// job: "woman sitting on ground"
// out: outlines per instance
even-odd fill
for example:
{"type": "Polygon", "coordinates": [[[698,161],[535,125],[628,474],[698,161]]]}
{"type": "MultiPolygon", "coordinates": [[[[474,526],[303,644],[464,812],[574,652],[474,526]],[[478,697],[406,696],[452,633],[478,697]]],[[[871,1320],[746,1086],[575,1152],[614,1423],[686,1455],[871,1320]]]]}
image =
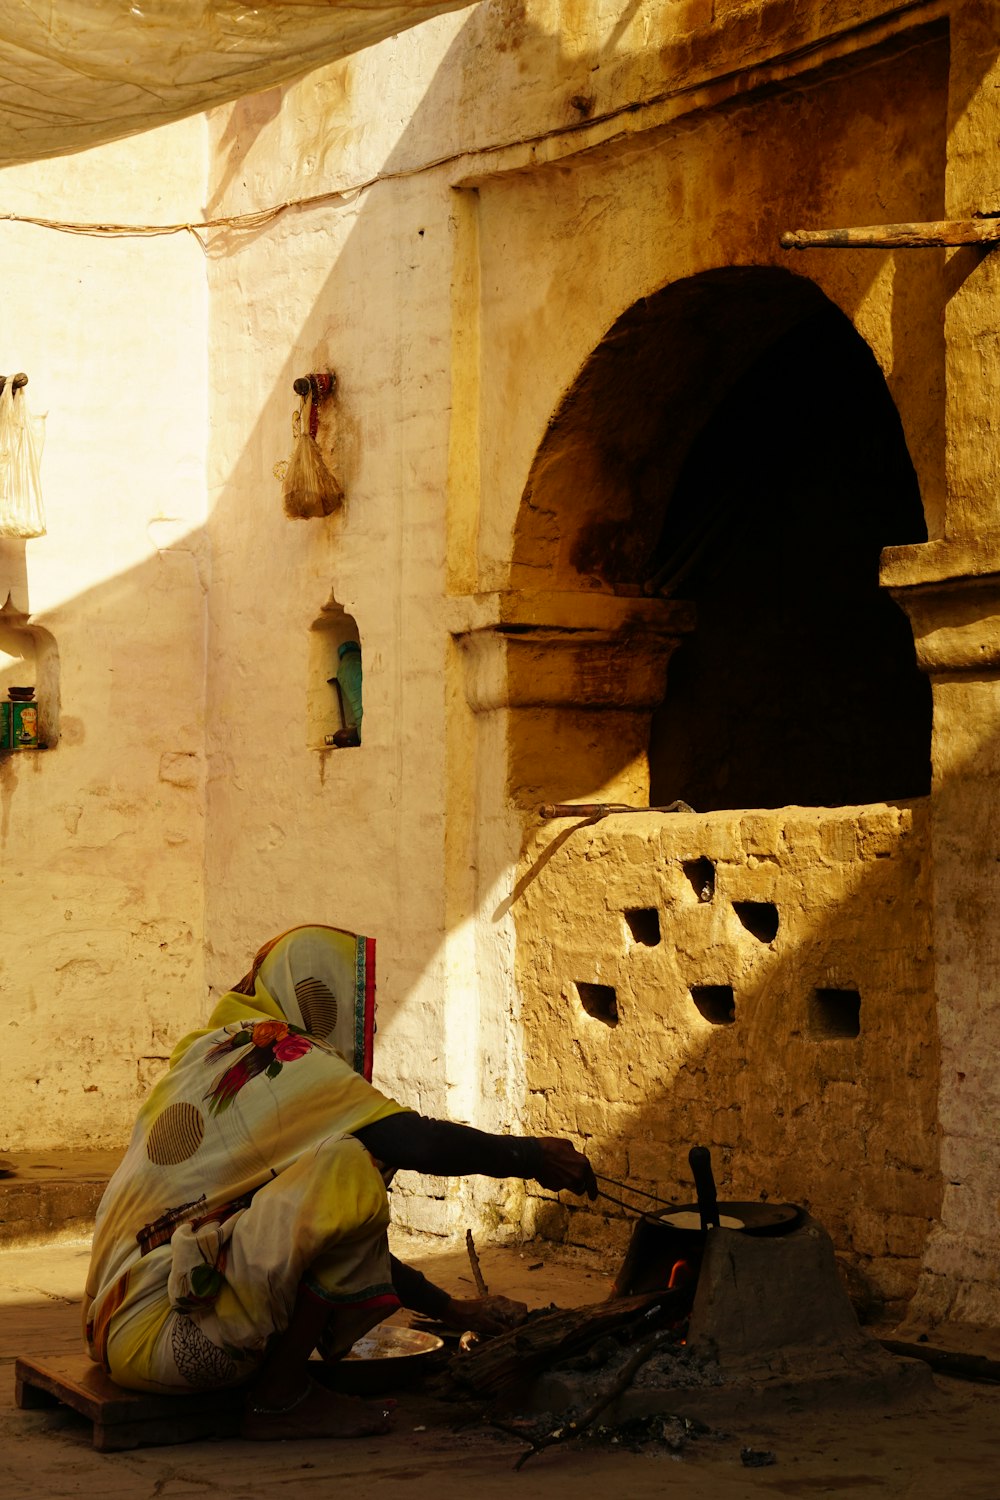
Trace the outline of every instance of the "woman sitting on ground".
{"type": "Polygon", "coordinates": [[[545,1188],[597,1195],[591,1164],[568,1141],[497,1136],[420,1116],[378,1092],[370,1083],[374,1006],[374,944],[366,939],[326,926],[303,926],[276,938],[259,952],[249,973],[219,1000],[206,1029],[192,1033],[176,1046],[168,1070],[142,1108],[125,1158],[110,1183],[98,1212],[84,1314],[87,1351],[121,1386],[160,1393],[249,1385],[243,1435],[260,1439],[309,1436],[345,1437],[388,1430],[390,1411],[335,1395],[308,1377],[307,1361],[316,1348],[325,1359],[339,1359],[360,1336],[404,1303],[457,1327],[493,1332],[524,1314],[524,1307],[501,1298],[456,1300],[389,1256],[387,1180],[395,1169],[533,1179],[545,1188]]]}

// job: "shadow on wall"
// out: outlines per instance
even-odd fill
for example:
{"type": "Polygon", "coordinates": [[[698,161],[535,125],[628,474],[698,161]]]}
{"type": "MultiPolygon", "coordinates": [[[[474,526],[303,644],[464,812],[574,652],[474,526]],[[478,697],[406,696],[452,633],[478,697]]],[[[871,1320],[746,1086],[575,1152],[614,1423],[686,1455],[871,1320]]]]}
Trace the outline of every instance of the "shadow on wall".
{"type": "MultiPolygon", "coordinates": [[[[247,930],[262,934],[301,919],[303,894],[261,860],[261,823],[296,827],[301,788],[308,788],[311,856],[327,893],[349,885],[348,907],[336,920],[361,922],[380,937],[383,1057],[391,1048],[397,1023],[401,1054],[409,1031],[442,1024],[440,1014],[405,1023],[407,997],[440,966],[442,908],[423,927],[413,920],[412,883],[421,881],[423,853],[433,836],[436,858],[448,813],[429,789],[445,781],[443,737],[428,733],[419,759],[401,750],[401,737],[439,701],[448,640],[438,618],[427,619],[428,572],[411,566],[413,555],[441,524],[445,445],[435,448],[420,436],[430,417],[447,425],[451,391],[435,365],[440,353],[413,329],[438,328],[448,316],[454,204],[448,173],[437,173],[438,193],[410,193],[405,182],[380,184],[362,197],[286,214],[272,226],[212,238],[209,271],[241,282],[240,319],[218,320],[216,355],[230,380],[213,394],[212,428],[223,450],[227,423],[240,431],[238,457],[213,487],[213,610],[208,672],[210,751],[219,765],[242,764],[246,777],[216,776],[209,785],[210,852],[206,918],[212,979],[219,984],[242,961],[247,930]],[[274,751],[232,689],[237,663],[270,659],[276,640],[305,643],[304,614],[313,622],[348,611],[365,653],[365,746],[349,759],[319,750],[308,763],[293,753],[298,781],[273,774],[274,751]],[[330,361],[343,376],[339,454],[349,499],[341,516],[288,526],[269,475],[274,453],[274,410],[287,411],[293,379],[330,361]],[[258,372],[260,339],[274,343],[275,306],[299,320],[276,337],[289,354],[260,396],[260,416],[248,431],[233,399],[233,371],[258,372]],[[366,545],[388,583],[360,601],[343,597],[336,578],[338,548],[366,545]],[[330,270],[302,310],[289,293],[299,256],[330,270]],[[377,473],[372,454],[397,452],[377,429],[384,420],[424,445],[377,473]],[[266,611],[257,595],[258,559],[274,550],[292,584],[278,589],[268,577],[266,611]],[[377,880],[344,879],[343,848],[366,849],[377,880]],[[384,329],[386,300],[403,302],[392,343],[373,343],[367,325],[384,329]],[[386,241],[399,243],[407,261],[380,280],[371,268],[383,262],[386,241]],[[350,215],[351,225],[331,261],[330,216],[350,215]],[[396,850],[417,849],[412,869],[401,869],[396,850]],[[267,806],[251,788],[263,785],[274,800],[267,806]],[[432,748],[440,739],[442,763],[434,763],[432,748]]],[[[535,27],[519,3],[476,8],[465,21],[381,170],[404,179],[430,155],[481,143],[441,140],[441,131],[481,111],[482,56],[495,59],[489,92],[509,91],[535,113],[547,87],[554,126],[579,125],[580,113],[568,101],[589,89],[605,55],[618,61],[621,36],[611,36],[604,50],[568,55],[558,36],[535,27]]],[[[257,143],[290,128],[269,94],[232,105],[219,132],[217,178],[207,196],[212,213],[226,212],[226,188],[252,174],[257,143]]],[[[289,177],[303,161],[322,165],[309,176],[308,192],[324,188],[331,141],[338,142],[355,83],[349,62],[313,76],[314,134],[294,101],[297,154],[289,177]]],[[[326,679],[317,666],[311,673],[310,739],[317,747],[328,731],[326,679]]],[[[415,1080],[428,1107],[443,1107],[444,1087],[415,1080]]],[[[309,645],[319,662],[331,632],[313,628],[309,645]]],[[[270,707],[291,730],[283,702],[270,707]]],[[[300,676],[300,663],[289,655],[289,678],[300,676]]],[[[502,872],[488,870],[483,864],[484,889],[502,872]]]]}
{"type": "Polygon", "coordinates": [[[57,649],[65,670],[57,748],[16,751],[0,758],[0,983],[5,994],[3,1146],[8,1149],[117,1148],[129,1137],[136,1105],[163,1067],[177,1038],[203,1017],[201,902],[204,777],[202,704],[196,690],[204,664],[204,600],[191,555],[201,540],[196,531],[182,542],[60,603],[51,617],[10,630],[0,617],[0,654],[22,649],[14,680],[37,673],[40,729],[44,734],[59,696],[57,649]],[[44,1023],[53,1045],[39,1049],[36,1026],[22,1025],[22,1011],[44,1023]]]}

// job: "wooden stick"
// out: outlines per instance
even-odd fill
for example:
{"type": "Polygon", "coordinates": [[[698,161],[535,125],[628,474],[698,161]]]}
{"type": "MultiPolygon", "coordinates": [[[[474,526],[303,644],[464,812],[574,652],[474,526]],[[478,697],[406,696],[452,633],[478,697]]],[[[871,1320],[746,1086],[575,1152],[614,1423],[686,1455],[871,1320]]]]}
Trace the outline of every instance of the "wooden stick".
{"type": "Polygon", "coordinates": [[[663,813],[694,812],[693,808],[682,800],[663,806],[639,807],[624,804],[606,803],[546,803],[539,806],[538,813],[542,819],[558,819],[579,816],[595,820],[614,814],[641,813],[663,813]]]}
{"type": "Polygon", "coordinates": [[[905,248],[934,248],[975,244],[990,246],[1000,241],[1000,218],[896,224],[815,230],[788,231],[781,234],[780,243],[783,249],[834,248],[882,249],[905,248]]]}
{"type": "Polygon", "coordinates": [[[480,1297],[489,1297],[488,1287],[483,1276],[471,1229],[466,1231],[466,1246],[475,1283],[480,1297]]]}
{"type": "Polygon", "coordinates": [[[532,1446],[523,1453],[512,1467],[518,1472],[529,1459],[548,1447],[580,1435],[596,1418],[609,1405],[627,1389],[639,1369],[666,1340],[667,1336],[661,1331],[637,1347],[611,1388],[603,1394],[577,1419],[566,1423],[540,1438],[532,1440],[532,1446]]]}

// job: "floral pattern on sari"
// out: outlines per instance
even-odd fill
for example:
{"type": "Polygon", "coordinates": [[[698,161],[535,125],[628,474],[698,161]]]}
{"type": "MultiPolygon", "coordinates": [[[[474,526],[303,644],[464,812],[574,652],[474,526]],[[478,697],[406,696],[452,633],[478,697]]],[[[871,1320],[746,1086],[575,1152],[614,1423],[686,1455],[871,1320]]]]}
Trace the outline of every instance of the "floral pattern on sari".
{"type": "Polygon", "coordinates": [[[263,1075],[272,1080],[280,1076],[284,1066],[304,1056],[319,1044],[302,1030],[283,1021],[265,1020],[256,1022],[243,1021],[220,1042],[207,1051],[205,1061],[209,1063],[234,1052],[240,1053],[204,1097],[208,1101],[209,1113],[216,1116],[230,1107],[243,1087],[254,1078],[263,1075]]]}

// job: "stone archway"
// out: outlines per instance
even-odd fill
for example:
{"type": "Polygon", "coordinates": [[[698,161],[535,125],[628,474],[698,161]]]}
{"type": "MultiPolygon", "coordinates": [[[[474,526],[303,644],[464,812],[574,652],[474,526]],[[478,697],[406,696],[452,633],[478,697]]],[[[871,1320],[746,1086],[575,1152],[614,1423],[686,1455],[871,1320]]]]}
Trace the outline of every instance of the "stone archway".
{"type": "MultiPolygon", "coordinates": [[[[682,637],[663,704],[588,701],[585,692],[562,708],[647,712],[651,721],[649,793],[654,804],[681,798],[700,809],[863,803],[926,795],[930,780],[931,690],[918,669],[907,618],[877,583],[880,549],[927,538],[918,486],[895,407],[875,358],[847,319],[812,282],[780,269],[746,267],[708,272],[673,284],[627,309],[603,338],[551,421],[529,475],[515,532],[510,578],[513,599],[553,591],[571,616],[574,594],[583,614],[614,598],[626,624],[607,630],[606,653],[641,655],[656,620],[672,651],[682,637]]],[[[608,784],[607,757],[595,769],[595,786],[608,784]]],[[[588,791],[586,769],[577,767],[575,793],[588,791]]],[[[595,746],[601,736],[588,721],[585,732],[595,746]]],[[[639,785],[633,761],[628,784],[639,785]]]]}

